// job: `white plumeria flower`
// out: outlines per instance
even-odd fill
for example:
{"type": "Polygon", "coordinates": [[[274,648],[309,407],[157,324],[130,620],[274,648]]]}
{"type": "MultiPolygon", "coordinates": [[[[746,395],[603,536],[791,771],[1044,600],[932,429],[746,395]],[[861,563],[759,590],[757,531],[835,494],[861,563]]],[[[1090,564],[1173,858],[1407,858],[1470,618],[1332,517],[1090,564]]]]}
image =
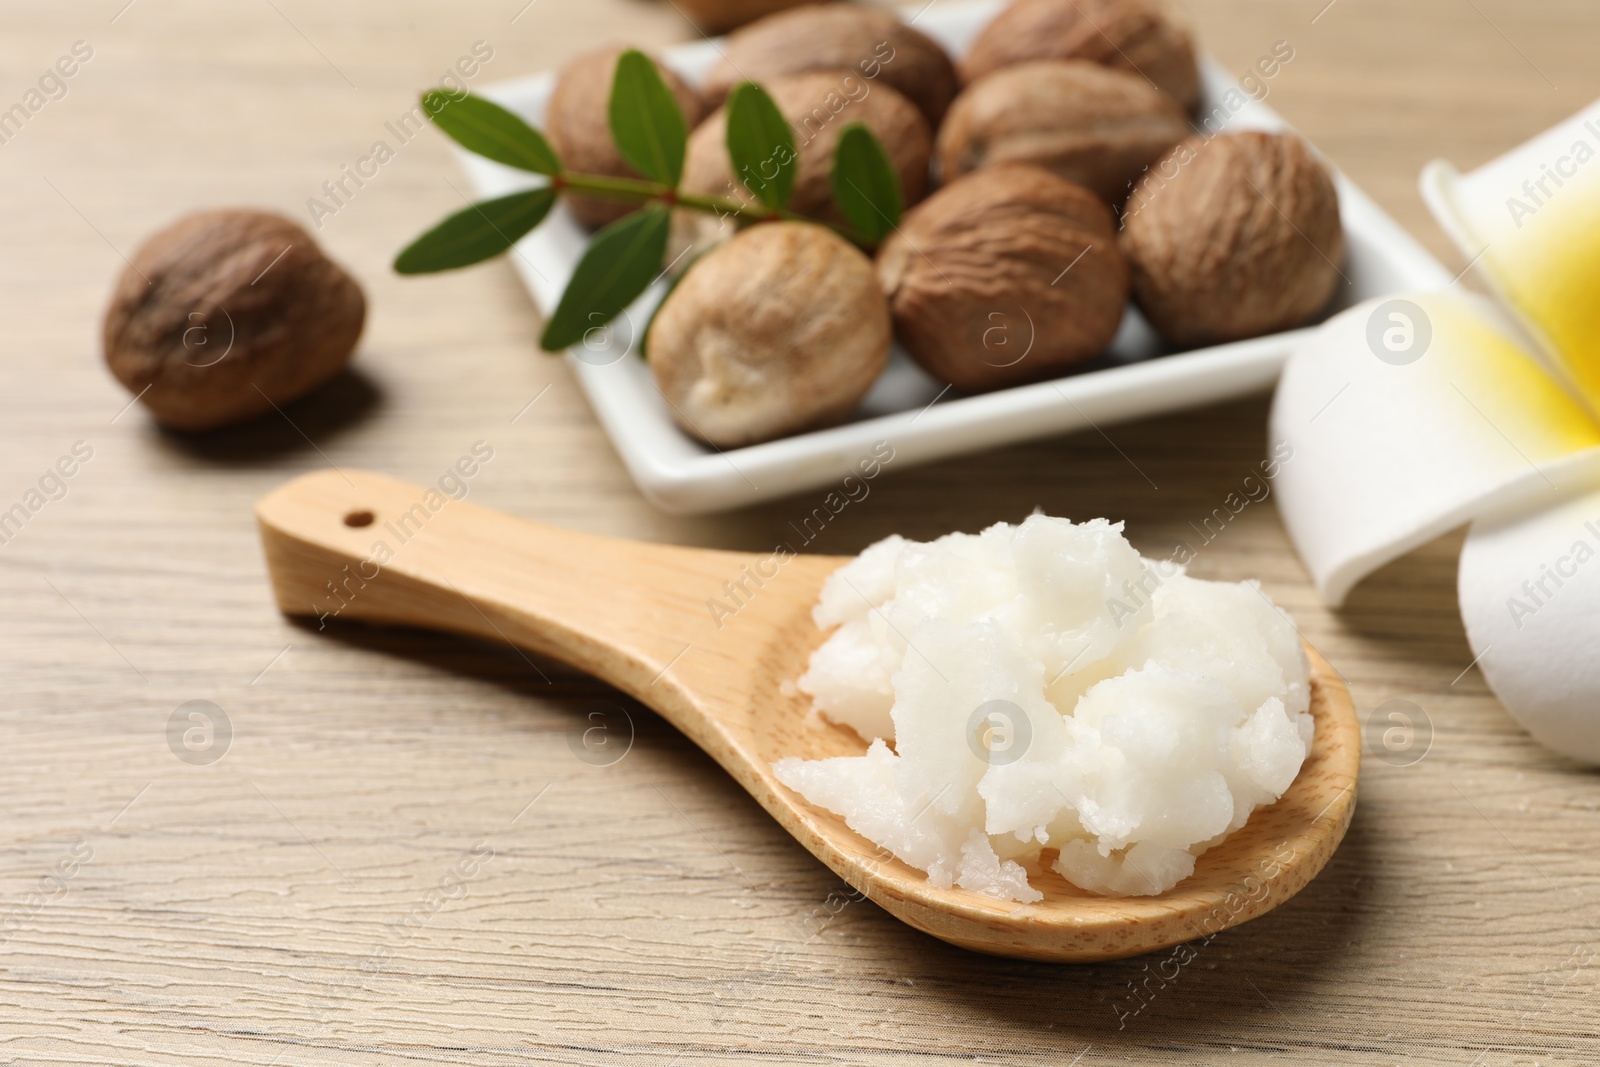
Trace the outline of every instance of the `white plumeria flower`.
{"type": "Polygon", "coordinates": [[[1598,104],[1465,177],[1441,162],[1427,167],[1421,182],[1429,207],[1500,298],[1493,301],[1454,289],[1369,301],[1333,317],[1290,357],[1270,417],[1272,438],[1293,448],[1275,483],[1286,526],[1325,601],[1335,607],[1370,572],[1463,523],[1471,524],[1459,563],[1459,600],[1469,642],[1488,683],[1512,715],[1541,743],[1574,759],[1600,764],[1600,108],[1598,104]]]}

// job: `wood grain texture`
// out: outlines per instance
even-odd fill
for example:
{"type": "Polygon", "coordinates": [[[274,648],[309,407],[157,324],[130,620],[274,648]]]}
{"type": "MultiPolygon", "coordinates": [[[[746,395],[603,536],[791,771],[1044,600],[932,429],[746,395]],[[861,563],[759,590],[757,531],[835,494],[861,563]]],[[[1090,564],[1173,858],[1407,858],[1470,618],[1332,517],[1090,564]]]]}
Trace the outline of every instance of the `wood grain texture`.
{"type": "MultiPolygon", "coordinates": [[[[846,555],[891,532],[922,538],[1046,511],[1126,519],[1133,543],[1152,556],[1191,541],[1201,578],[1257,578],[1347,680],[1363,718],[1394,698],[1414,702],[1432,721],[1431,749],[1411,766],[1367,756],[1357,817],[1325,872],[1283,908],[1184,952],[1073,968],[979,957],[918,934],[852,894],[691,743],[616,690],[498,643],[285,620],[274,605],[251,508],[289,476],[338,464],[434,483],[480,439],[496,450],[469,486],[474,503],[588,533],[765,553],[822,500],[813,493],[716,518],[668,518],[639,500],[564,368],[535,352],[539,317],[503,262],[447,277],[402,281],[386,269],[396,248],[461,202],[462,181],[439,137],[413,138],[316,235],[367,287],[372,317],[352,373],[276,418],[198,443],[154,430],[99,364],[98,317],[125,255],[157,226],[196,206],[249,203],[308,221],[305,204],[479,38],[496,49],[479,82],[542,69],[606,40],[661,44],[693,33],[669,5],[648,0],[208,3],[184,0],[16,0],[0,16],[0,104],[12,104],[78,39],[96,55],[0,152],[0,441],[0,503],[9,508],[79,439],[95,456],[0,551],[0,791],[0,1064],[702,1064],[879,1063],[1280,1064],[1566,1067],[1600,1060],[1595,916],[1600,779],[1534,747],[1485,690],[1457,620],[1454,535],[1379,572],[1336,614],[1319,606],[1270,502],[1250,505],[1205,544],[1192,529],[1252,472],[1264,452],[1265,400],[1250,400],[908,470],[891,465],[805,549],[846,555]],[[165,736],[174,709],[195,698],[218,703],[234,726],[230,748],[208,767],[179,761],[165,736]],[[598,767],[573,753],[595,710],[632,743],[622,760],[598,767]]],[[[1588,1],[1192,0],[1202,42],[1232,71],[1288,39],[1297,49],[1268,98],[1404,224],[1459,268],[1414,192],[1418,168],[1438,155],[1472,167],[1600,96],[1593,50],[1600,14],[1588,1]]]]}

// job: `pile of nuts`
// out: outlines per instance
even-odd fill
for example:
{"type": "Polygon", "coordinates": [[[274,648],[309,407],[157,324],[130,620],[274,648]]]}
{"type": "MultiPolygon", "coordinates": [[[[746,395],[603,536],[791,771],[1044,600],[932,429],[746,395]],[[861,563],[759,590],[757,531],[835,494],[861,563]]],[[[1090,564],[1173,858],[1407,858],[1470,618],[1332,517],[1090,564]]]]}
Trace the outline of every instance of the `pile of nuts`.
{"type": "MultiPolygon", "coordinates": [[[[958,63],[928,36],[885,9],[843,2],[795,4],[793,0],[705,0],[694,12],[711,24],[734,24],[752,9],[771,11],[728,36],[721,60],[698,85],[657,64],[691,131],[677,194],[753,203],[763,175],[734,174],[727,149],[727,96],[742,81],[759,83],[791,127],[794,149],[791,212],[817,222],[764,221],[742,227],[737,218],[675,208],[666,258],[679,274],[645,336],[645,354],[662,396],[682,429],[716,447],[744,447],[847,420],[885,370],[894,340],[931,376],[969,394],[1046,380],[1092,363],[1115,341],[1130,300],[1172,350],[1236,341],[1302,325],[1330,304],[1345,250],[1337,191],[1326,167],[1294,133],[1216,131],[1195,121],[1201,84],[1191,31],[1158,0],[1015,0],[981,31],[958,63]],[[827,227],[850,229],[835,199],[833,157],[845,129],[858,123],[872,132],[897,175],[906,213],[872,257],[827,227]]],[[[201,432],[249,419],[310,392],[344,367],[361,333],[366,305],[359,286],[299,226],[270,213],[236,210],[195,213],[150,238],[120,278],[103,326],[108,366],[167,428],[201,432]]],[[[549,138],[567,168],[587,175],[640,178],[612,142],[607,113],[621,48],[579,56],[560,72],[544,118],[549,138]]],[[[580,223],[597,230],[637,208],[637,203],[568,194],[565,201],[580,223]]]]}
{"type": "MultiPolygon", "coordinates": [[[[1119,335],[1130,299],[1172,350],[1236,341],[1302,325],[1330,304],[1345,251],[1338,196],[1328,168],[1292,132],[1216,132],[1194,120],[1201,84],[1191,31],[1158,0],[1014,0],[980,32],[958,64],[936,41],[885,9],[842,2],[795,5],[794,0],[705,0],[695,13],[711,24],[734,24],[752,9],[771,11],[728,36],[721,61],[698,85],[657,64],[691,131],[678,193],[753,203],[762,175],[734,174],[727,149],[727,96],[742,81],[761,84],[791,127],[795,152],[791,212],[817,222],[765,221],[742,227],[736,218],[676,208],[666,257],[680,274],[646,334],[645,353],[661,393],[682,429],[716,447],[745,447],[848,419],[884,371],[894,339],[928,374],[969,394],[1051,379],[1097,360],[1119,335]],[[850,228],[834,197],[833,155],[845,129],[857,123],[872,131],[897,175],[906,213],[872,258],[827,227],[850,228]]],[[[359,286],[299,226],[271,213],[234,210],[195,213],[151,237],[119,280],[103,325],[107,365],[167,428],[202,432],[252,418],[309,392],[341,370],[361,334],[366,305],[359,286]]],[[[560,72],[546,112],[546,132],[567,168],[584,174],[638,179],[609,134],[608,103],[621,48],[580,56],[560,72]]],[[[566,202],[580,223],[597,230],[638,207],[627,201],[569,195],[566,202]]]]}
{"type": "MultiPolygon", "coordinates": [[[[859,121],[878,137],[899,174],[908,212],[875,259],[807,222],[762,222],[740,231],[731,220],[680,212],[669,257],[691,265],[659,310],[645,354],[680,426],[718,448],[747,445],[843,421],[887,363],[892,333],[925,371],[965,392],[991,390],[1055,377],[1102,354],[1118,332],[1129,296],[1169,346],[1178,349],[1242,339],[1298,326],[1328,305],[1345,251],[1337,193],[1325,165],[1293,133],[1191,133],[1201,87],[1192,34],[1159,0],[1016,0],[980,33],[958,66],[934,40],[884,10],[842,3],[795,7],[757,20],[728,37],[722,62],[696,91],[667,75],[694,129],[685,168],[685,191],[750,200],[724,151],[725,96],[740,80],[761,83],[792,126],[798,159],[793,210],[823,222],[841,221],[829,182],[829,161],[842,129],[859,121]]],[[[610,53],[580,59],[562,73],[546,121],[562,157],[627,175],[627,165],[597,144],[610,53]]],[[[606,220],[597,209],[581,213],[591,226],[606,220]]]]}

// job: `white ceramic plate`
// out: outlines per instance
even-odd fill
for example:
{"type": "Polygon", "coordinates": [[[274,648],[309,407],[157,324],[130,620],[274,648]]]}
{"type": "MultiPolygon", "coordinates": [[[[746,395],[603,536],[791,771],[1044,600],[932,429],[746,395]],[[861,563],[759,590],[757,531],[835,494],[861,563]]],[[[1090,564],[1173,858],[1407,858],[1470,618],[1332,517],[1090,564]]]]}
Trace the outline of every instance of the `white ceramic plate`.
{"type": "MultiPolygon", "coordinates": [[[[832,428],[720,453],[679,431],[637,351],[637,343],[666,287],[658,282],[613,326],[567,354],[578,380],[640,490],[656,505],[671,512],[692,513],[731,508],[839,482],[883,441],[893,447],[894,469],[950,456],[1219,401],[1269,388],[1304,329],[1170,355],[1132,307],[1108,355],[1063,378],[974,396],[956,395],[921,371],[897,346],[890,365],[850,422],[832,428]]],[[[1348,279],[1330,313],[1378,295],[1443,287],[1452,280],[1448,272],[1357,187],[1341,175],[1337,178],[1349,255],[1341,270],[1348,279]]],[[[511,260],[541,309],[554,308],[589,236],[562,207],[517,246],[511,260]]],[[[916,25],[958,55],[1002,5],[994,0],[945,1],[925,9],[916,25]]],[[[541,126],[554,76],[543,74],[489,86],[482,93],[541,126]]],[[[462,162],[478,194],[493,198],[536,183],[528,174],[461,152],[462,162]]],[[[717,42],[706,41],[667,50],[661,58],[693,82],[719,59],[717,42]]],[[[1286,128],[1286,123],[1264,104],[1249,98],[1224,124],[1230,128],[1286,128]]],[[[1201,115],[1208,114],[1236,84],[1224,70],[1207,62],[1201,115]]]]}

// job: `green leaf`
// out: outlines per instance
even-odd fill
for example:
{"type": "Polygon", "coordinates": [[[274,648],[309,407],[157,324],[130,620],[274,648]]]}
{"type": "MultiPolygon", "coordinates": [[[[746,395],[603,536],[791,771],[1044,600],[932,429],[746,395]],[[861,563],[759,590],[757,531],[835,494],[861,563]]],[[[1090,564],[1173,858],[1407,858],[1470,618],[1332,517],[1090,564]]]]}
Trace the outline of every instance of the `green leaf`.
{"type": "Polygon", "coordinates": [[[435,88],[422,96],[423,107],[440,129],[468,150],[495,161],[525,170],[547,175],[556,175],[561,169],[561,163],[544,136],[511,111],[480,97],[435,88]]]}
{"type": "Polygon", "coordinates": [[[883,146],[867,127],[855,122],[843,130],[835,152],[831,182],[837,204],[846,217],[870,244],[879,244],[898,226],[903,208],[903,198],[897,173],[883,146]]]}
{"type": "Polygon", "coordinates": [[[744,81],[734,88],[728,100],[726,142],[733,169],[753,195],[770,208],[787,207],[793,189],[797,167],[797,156],[791,127],[771,97],[760,86],[744,81]]]}
{"type": "Polygon", "coordinates": [[[687,124],[675,98],[652,60],[641,52],[630,49],[619,56],[609,103],[609,119],[612,135],[619,152],[639,173],[652,180],[675,187],[681,178],[688,138],[687,124]]]}
{"type": "Polygon", "coordinates": [[[482,261],[505,251],[544,219],[556,199],[555,189],[545,187],[475,204],[450,216],[414,241],[395,258],[394,269],[401,274],[429,273],[462,267],[482,261]]]}
{"type": "Polygon", "coordinates": [[[671,210],[660,204],[653,204],[606,227],[596,235],[578,264],[539,342],[545,351],[558,352],[579,343],[590,330],[602,328],[632,303],[659,275],[670,229],[671,210]]]}

